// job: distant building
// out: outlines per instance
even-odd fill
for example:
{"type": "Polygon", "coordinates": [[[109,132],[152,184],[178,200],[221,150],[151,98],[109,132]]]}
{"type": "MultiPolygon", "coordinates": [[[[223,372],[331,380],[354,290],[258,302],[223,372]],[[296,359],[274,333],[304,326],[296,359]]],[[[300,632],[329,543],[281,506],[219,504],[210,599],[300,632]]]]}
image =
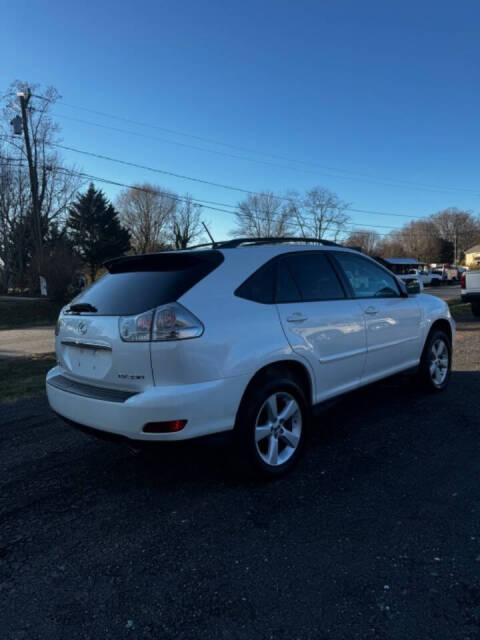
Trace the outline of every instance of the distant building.
{"type": "Polygon", "coordinates": [[[399,275],[416,274],[419,264],[417,260],[413,258],[386,258],[385,261],[390,264],[392,270],[395,274],[399,275]]]}
{"type": "Polygon", "coordinates": [[[465,263],[467,267],[480,267],[480,244],[478,244],[465,251],[465,263]]]}

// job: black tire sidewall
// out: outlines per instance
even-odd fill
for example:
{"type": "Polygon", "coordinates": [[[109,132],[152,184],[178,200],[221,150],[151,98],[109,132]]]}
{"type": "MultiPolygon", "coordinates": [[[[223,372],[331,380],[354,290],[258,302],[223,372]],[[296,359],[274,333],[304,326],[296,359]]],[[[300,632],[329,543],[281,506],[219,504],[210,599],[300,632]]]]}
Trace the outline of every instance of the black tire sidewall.
{"type": "Polygon", "coordinates": [[[480,317],[480,302],[474,302],[476,303],[471,303],[471,307],[472,313],[475,317],[480,317]]]}
{"type": "Polygon", "coordinates": [[[282,376],[272,378],[266,375],[250,388],[243,399],[239,410],[235,427],[235,442],[240,451],[243,460],[253,470],[267,477],[277,477],[288,471],[296,462],[303,450],[309,426],[310,413],[304,392],[300,386],[291,378],[282,376]],[[255,423],[259,412],[266,399],[275,392],[285,391],[293,396],[298,403],[302,414],[302,430],[300,442],[295,452],[284,464],[273,467],[265,463],[258,454],[255,441],[255,423]]]}

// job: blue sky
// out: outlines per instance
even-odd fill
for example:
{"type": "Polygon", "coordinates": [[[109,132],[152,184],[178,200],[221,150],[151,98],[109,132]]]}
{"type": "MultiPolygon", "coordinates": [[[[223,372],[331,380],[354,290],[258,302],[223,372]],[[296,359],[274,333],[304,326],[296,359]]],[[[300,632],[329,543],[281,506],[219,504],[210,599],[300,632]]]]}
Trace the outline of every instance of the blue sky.
{"type": "MultiPolygon", "coordinates": [[[[147,123],[152,127],[141,127],[58,104],[55,108],[64,144],[178,173],[257,191],[267,188],[280,193],[321,185],[331,189],[355,208],[422,217],[451,205],[480,212],[479,109],[480,5],[473,1],[392,2],[378,1],[262,1],[89,2],[6,0],[2,5],[0,32],[0,89],[16,78],[56,86],[66,103],[147,123]],[[290,159],[281,160],[167,132],[163,128],[290,159]],[[136,136],[77,122],[71,117],[136,132],[136,136]]],[[[127,183],[148,181],[199,198],[233,204],[242,196],[236,192],[67,153],[65,158],[92,174],[127,183]]],[[[381,234],[409,219],[351,212],[353,224],[374,226],[381,234]]],[[[225,213],[204,211],[216,237],[225,237],[234,219],[225,213]]],[[[106,193],[113,199],[119,189],[105,186],[106,193]]]]}

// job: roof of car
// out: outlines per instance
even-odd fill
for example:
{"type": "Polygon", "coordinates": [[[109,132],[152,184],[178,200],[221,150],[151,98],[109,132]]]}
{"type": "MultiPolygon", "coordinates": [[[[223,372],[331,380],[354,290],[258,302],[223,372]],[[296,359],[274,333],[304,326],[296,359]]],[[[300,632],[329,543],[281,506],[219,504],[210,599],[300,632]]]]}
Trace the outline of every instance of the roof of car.
{"type": "Polygon", "coordinates": [[[283,236],[281,237],[246,237],[234,238],[230,240],[207,243],[194,246],[190,249],[196,249],[209,247],[215,249],[230,249],[244,247],[248,247],[268,245],[295,244],[307,245],[308,246],[312,244],[324,246],[341,246],[334,242],[326,239],[309,237],[283,236]]]}
{"type": "Polygon", "coordinates": [[[259,260],[268,259],[285,253],[317,251],[330,251],[334,250],[358,253],[355,249],[338,245],[330,246],[310,244],[292,243],[287,244],[268,244],[245,246],[240,246],[233,251],[229,248],[225,248],[219,247],[218,249],[230,262],[236,256],[242,260],[250,262],[254,259],[259,260]],[[248,256],[252,257],[248,261],[248,256]]]}

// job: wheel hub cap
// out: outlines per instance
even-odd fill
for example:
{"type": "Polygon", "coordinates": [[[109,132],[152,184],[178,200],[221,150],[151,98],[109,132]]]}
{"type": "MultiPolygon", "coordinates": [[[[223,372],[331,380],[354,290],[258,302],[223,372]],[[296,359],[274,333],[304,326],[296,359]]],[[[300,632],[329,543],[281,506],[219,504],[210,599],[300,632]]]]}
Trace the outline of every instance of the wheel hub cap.
{"type": "Polygon", "coordinates": [[[276,392],[267,398],[257,416],[255,427],[255,440],[257,452],[264,463],[273,466],[284,464],[294,453],[298,447],[302,431],[302,415],[298,402],[289,392],[276,392]]]}
{"type": "Polygon", "coordinates": [[[436,386],[441,386],[447,377],[449,365],[449,354],[448,347],[442,339],[438,339],[433,344],[431,353],[430,366],[429,368],[432,381],[436,386]]]}

